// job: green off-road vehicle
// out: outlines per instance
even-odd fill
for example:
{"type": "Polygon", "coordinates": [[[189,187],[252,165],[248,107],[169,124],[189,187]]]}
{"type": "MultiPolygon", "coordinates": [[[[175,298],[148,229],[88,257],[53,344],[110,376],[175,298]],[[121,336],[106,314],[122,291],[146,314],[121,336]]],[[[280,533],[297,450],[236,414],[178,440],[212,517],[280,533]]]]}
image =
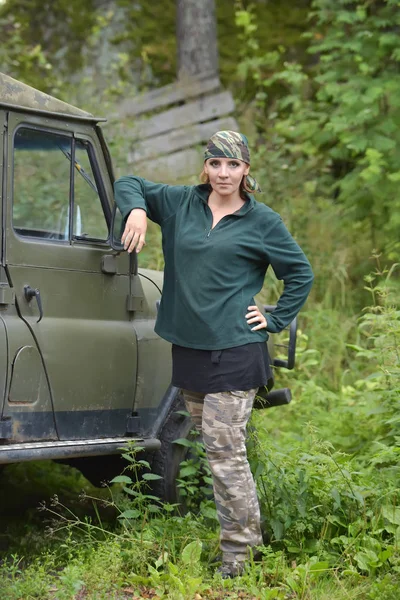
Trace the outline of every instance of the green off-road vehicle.
{"type": "MultiPolygon", "coordinates": [[[[149,451],[163,477],[160,493],[169,500],[175,500],[175,480],[186,448],[169,442],[190,435],[190,421],[176,409],[182,408],[179,390],[171,386],[171,345],[155,334],[154,326],[163,283],[163,273],[138,267],[137,258],[124,252],[120,242],[121,218],[113,199],[113,173],[111,160],[99,123],[104,120],[43,93],[0,73],[0,213],[1,217],[0,310],[0,464],[41,459],[55,459],[74,464],[92,481],[101,481],[121,472],[123,463],[118,455],[127,440],[138,440],[145,451],[149,451]]],[[[290,391],[285,389],[263,394],[267,406],[290,401],[290,391]]],[[[292,368],[294,362],[295,326],[292,322],[288,362],[275,360],[275,364],[292,368]]]]}

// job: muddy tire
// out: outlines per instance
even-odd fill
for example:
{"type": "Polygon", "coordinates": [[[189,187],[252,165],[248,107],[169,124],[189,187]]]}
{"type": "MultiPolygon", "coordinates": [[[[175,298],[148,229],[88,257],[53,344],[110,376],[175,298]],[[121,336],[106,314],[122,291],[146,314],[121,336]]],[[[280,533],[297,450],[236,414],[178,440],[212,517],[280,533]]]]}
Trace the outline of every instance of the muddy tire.
{"type": "Polygon", "coordinates": [[[169,503],[176,503],[180,502],[179,489],[176,481],[179,475],[180,463],[187,457],[189,449],[188,447],[173,443],[173,441],[181,438],[190,439],[194,439],[192,432],[193,426],[190,417],[177,413],[177,411],[185,411],[183,396],[179,394],[173,404],[160,434],[159,438],[161,442],[161,446],[160,450],[154,453],[151,464],[153,473],[160,475],[163,478],[152,482],[152,492],[165,501],[169,503]]]}
{"type": "Polygon", "coordinates": [[[103,455],[105,456],[83,457],[66,460],[59,460],[55,462],[66,464],[79,470],[86,479],[95,487],[103,487],[104,484],[108,484],[110,480],[116,476],[121,474],[126,466],[126,461],[119,455],[103,455]]]}

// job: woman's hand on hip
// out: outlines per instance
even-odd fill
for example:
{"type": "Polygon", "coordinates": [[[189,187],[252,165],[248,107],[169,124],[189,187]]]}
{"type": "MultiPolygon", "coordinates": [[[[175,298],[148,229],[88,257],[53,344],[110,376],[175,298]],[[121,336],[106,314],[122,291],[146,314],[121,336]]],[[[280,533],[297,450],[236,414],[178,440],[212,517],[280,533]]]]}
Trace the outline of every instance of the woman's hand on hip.
{"type": "Polygon", "coordinates": [[[131,253],[136,248],[136,252],[139,253],[145,244],[145,237],[147,229],[147,214],[143,209],[137,208],[139,209],[132,209],[127,219],[125,228],[121,240],[124,245],[124,249],[131,253]]]}
{"type": "Polygon", "coordinates": [[[252,331],[256,331],[267,327],[267,321],[265,315],[260,311],[256,305],[248,306],[249,311],[246,315],[247,323],[250,325],[254,323],[258,323],[257,325],[251,328],[252,331]]]}

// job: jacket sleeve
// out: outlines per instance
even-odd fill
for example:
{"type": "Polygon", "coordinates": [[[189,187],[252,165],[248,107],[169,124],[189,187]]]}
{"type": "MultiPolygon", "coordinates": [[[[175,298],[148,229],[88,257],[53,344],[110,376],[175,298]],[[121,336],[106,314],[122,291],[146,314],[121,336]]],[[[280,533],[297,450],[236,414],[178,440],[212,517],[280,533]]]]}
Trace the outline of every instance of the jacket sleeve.
{"type": "Polygon", "coordinates": [[[283,330],[296,316],[305,302],[311,289],[314,278],[310,263],[299,246],[288,231],[280,217],[279,221],[264,239],[264,248],[268,262],[272,267],[277,278],[284,281],[284,289],[278,301],[277,306],[273,313],[267,315],[267,331],[275,334],[283,330]]]}
{"type": "Polygon", "coordinates": [[[146,211],[148,217],[153,221],[159,224],[177,211],[183,196],[188,187],[184,186],[172,186],[164,184],[155,183],[139,177],[133,176],[124,176],[115,181],[114,186],[115,201],[125,221],[131,210],[135,208],[140,208],[146,211]]]}

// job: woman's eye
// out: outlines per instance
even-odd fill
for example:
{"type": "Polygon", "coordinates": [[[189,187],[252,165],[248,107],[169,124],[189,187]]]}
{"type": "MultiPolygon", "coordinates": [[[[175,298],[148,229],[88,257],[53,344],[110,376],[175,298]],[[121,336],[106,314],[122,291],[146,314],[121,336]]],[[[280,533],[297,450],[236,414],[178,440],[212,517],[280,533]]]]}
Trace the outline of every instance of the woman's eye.
{"type": "Polygon", "coordinates": [[[237,162],[231,161],[229,164],[229,166],[234,167],[238,167],[239,165],[239,163],[237,162]]]}
{"type": "Polygon", "coordinates": [[[215,168],[219,166],[219,161],[212,161],[211,160],[210,165],[215,168]]]}

